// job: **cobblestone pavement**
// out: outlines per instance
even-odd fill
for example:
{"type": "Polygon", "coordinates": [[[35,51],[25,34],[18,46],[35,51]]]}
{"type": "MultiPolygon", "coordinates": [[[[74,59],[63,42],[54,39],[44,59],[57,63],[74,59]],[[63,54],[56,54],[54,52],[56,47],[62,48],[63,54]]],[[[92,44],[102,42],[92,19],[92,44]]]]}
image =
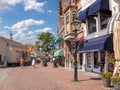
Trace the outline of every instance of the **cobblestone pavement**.
{"type": "Polygon", "coordinates": [[[0,68],[0,85],[3,83],[5,79],[8,75],[12,69],[10,68],[0,68]]]}
{"type": "Polygon", "coordinates": [[[49,62],[48,67],[43,67],[42,64],[38,64],[36,68],[35,68],[31,66],[27,66],[22,69],[19,67],[12,68],[8,75],[2,84],[0,84],[0,90],[111,90],[102,86],[102,80],[96,75],[79,71],[78,76],[79,82],[72,82],[73,78],[73,72],[72,70],[68,70],[60,67],[56,68],[53,68],[52,63],[51,65],[49,62]]]}

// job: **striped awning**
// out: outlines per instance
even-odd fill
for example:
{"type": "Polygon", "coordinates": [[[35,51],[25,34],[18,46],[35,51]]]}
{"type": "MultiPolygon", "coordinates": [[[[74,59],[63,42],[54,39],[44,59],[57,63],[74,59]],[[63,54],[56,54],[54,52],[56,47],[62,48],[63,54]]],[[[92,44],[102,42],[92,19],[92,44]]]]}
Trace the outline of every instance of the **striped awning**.
{"type": "Polygon", "coordinates": [[[88,16],[92,15],[92,14],[97,12],[99,10],[109,10],[109,0],[97,0],[89,7],[88,12],[88,16]]]}

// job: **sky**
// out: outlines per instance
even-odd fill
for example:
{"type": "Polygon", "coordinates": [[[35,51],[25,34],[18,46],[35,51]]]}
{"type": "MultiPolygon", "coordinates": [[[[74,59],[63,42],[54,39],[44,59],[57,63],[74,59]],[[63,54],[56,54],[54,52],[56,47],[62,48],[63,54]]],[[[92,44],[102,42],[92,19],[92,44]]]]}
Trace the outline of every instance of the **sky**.
{"type": "Polygon", "coordinates": [[[57,11],[58,9],[57,0],[0,0],[0,36],[7,38],[10,38],[10,31],[12,31],[13,39],[14,40],[23,43],[23,44],[30,43],[34,44],[36,40],[38,34],[42,33],[40,32],[44,32],[48,31],[51,32],[55,37],[57,33],[57,21],[58,21],[57,17],[58,13],[57,11]]]}

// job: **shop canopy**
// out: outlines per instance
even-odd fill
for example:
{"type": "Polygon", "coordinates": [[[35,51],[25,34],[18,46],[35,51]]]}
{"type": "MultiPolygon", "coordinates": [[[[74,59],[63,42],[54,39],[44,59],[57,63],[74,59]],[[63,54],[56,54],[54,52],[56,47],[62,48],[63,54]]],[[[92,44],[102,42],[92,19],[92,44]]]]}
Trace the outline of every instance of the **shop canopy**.
{"type": "Polygon", "coordinates": [[[97,11],[102,10],[104,11],[109,10],[109,0],[96,0],[94,3],[84,10],[79,13],[78,20],[82,21],[86,19],[88,17],[92,15],[97,12],[97,11]]]}
{"type": "Polygon", "coordinates": [[[92,15],[92,14],[97,12],[99,10],[109,10],[109,0],[96,0],[96,2],[95,2],[89,7],[88,12],[88,16],[92,15]]]}
{"type": "Polygon", "coordinates": [[[63,38],[62,36],[58,36],[56,40],[55,39],[55,44],[59,43],[63,38]]]}
{"type": "Polygon", "coordinates": [[[88,9],[87,9],[83,10],[83,11],[79,13],[78,20],[80,20],[81,21],[86,19],[87,17],[87,15],[88,9]]]}
{"type": "Polygon", "coordinates": [[[54,57],[63,57],[64,55],[63,49],[61,49],[59,50],[54,53],[54,57]]]}
{"type": "Polygon", "coordinates": [[[85,42],[83,48],[79,49],[78,48],[78,53],[90,52],[99,51],[105,51],[103,50],[109,51],[113,51],[113,41],[111,36],[110,35],[107,35],[97,38],[89,40],[88,41],[86,44],[85,42]]]}

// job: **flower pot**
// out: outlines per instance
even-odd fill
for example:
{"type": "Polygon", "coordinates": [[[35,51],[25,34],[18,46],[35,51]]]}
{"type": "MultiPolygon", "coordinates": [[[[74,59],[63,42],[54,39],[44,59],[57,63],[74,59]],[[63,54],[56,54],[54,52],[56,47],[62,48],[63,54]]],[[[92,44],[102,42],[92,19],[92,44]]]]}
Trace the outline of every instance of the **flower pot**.
{"type": "Polygon", "coordinates": [[[103,85],[106,87],[110,87],[111,83],[111,80],[105,79],[103,79],[103,85]]]}
{"type": "Polygon", "coordinates": [[[120,83],[114,83],[113,85],[115,90],[120,90],[120,83]]]}

